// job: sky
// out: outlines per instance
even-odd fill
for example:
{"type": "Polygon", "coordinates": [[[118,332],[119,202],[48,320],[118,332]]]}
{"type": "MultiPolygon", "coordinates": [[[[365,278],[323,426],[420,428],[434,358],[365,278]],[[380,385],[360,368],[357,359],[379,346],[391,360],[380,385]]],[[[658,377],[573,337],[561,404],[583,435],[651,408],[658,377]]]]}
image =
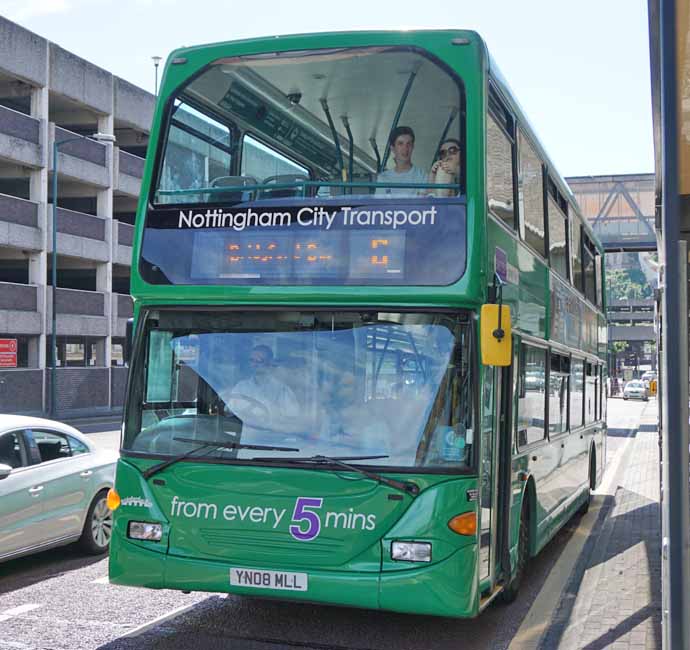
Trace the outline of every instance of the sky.
{"type": "Polygon", "coordinates": [[[153,92],[155,71],[151,56],[165,57],[177,47],[276,34],[367,29],[451,28],[474,29],[481,34],[553,162],[563,176],[642,173],[654,172],[648,40],[647,0],[402,0],[350,0],[344,3],[312,0],[185,0],[0,0],[0,14],[124,79],[153,92]]]}

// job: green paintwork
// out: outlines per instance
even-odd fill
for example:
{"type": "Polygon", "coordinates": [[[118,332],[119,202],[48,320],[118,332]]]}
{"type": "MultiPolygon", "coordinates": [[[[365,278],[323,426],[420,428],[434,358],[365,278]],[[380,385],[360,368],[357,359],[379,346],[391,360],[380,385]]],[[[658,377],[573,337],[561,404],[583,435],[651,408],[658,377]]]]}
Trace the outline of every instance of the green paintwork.
{"type": "MultiPolygon", "coordinates": [[[[497,245],[506,252],[509,263],[519,270],[519,281],[504,287],[504,303],[511,305],[516,346],[523,334],[548,340],[551,326],[550,271],[515,236],[486,217],[485,166],[486,91],[490,65],[484,44],[476,33],[465,31],[339,33],[275,37],[181,49],[172,53],[165,67],[153,123],[137,215],[131,285],[137,320],[142,306],[183,305],[300,305],[337,306],[464,307],[477,310],[487,299],[497,245]],[[467,271],[457,283],[447,287],[301,287],[152,286],[142,280],[137,267],[155,157],[164,136],[163,120],[166,104],[182,84],[210,63],[223,57],[281,51],[372,46],[409,45],[424,49],[453,69],[464,81],[467,100],[467,271]],[[467,39],[464,45],[452,45],[452,39],[467,39]]],[[[453,516],[479,507],[467,494],[480,488],[477,477],[399,474],[396,478],[414,481],[422,490],[416,499],[351,473],[313,469],[250,467],[182,462],[156,475],[162,486],[143,479],[141,472],[158,461],[133,457],[125,452],[118,466],[116,486],[121,498],[142,498],[147,505],[123,505],[115,512],[109,576],[114,584],[254,594],[257,589],[230,586],[229,569],[233,566],[309,573],[309,592],[262,590],[260,595],[403,612],[465,617],[478,614],[480,597],[478,538],[455,535],[446,525],[453,516]],[[297,496],[324,498],[324,512],[364,511],[376,517],[375,530],[327,530],[312,543],[293,540],[286,529],[297,496]],[[223,507],[228,506],[287,509],[284,518],[273,531],[267,524],[223,520],[223,507]],[[432,562],[425,564],[392,561],[389,553],[392,540],[430,541],[433,546],[432,562]],[[126,537],[130,519],[163,523],[163,539],[159,542],[132,541],[126,537]],[[171,516],[174,496],[187,502],[216,504],[218,515],[201,519],[171,516]]],[[[510,514],[510,552],[514,568],[522,500],[532,498],[531,554],[537,553],[585,499],[587,476],[573,470],[576,462],[586,462],[592,444],[602,459],[606,432],[600,427],[590,427],[526,451],[513,448],[510,514]],[[563,482],[565,474],[578,477],[569,486],[563,482]],[[533,455],[543,456],[544,462],[531,460],[533,455]]],[[[515,101],[510,106],[523,119],[515,101]]],[[[567,186],[558,178],[559,185],[567,195],[567,186]]],[[[599,331],[605,321],[598,313],[599,331]]]]}
{"type": "MultiPolygon", "coordinates": [[[[309,593],[266,590],[265,595],[406,611],[421,602],[427,586],[439,583],[438,576],[451,574],[465,579],[437,585],[429,596],[436,602],[441,594],[452,597],[445,600],[443,614],[463,617],[475,613],[477,604],[472,562],[460,561],[461,557],[473,558],[476,539],[455,534],[446,525],[453,516],[475,509],[475,503],[467,500],[466,491],[476,489],[476,479],[444,476],[419,476],[414,479],[423,493],[416,499],[389,488],[349,472],[181,463],[156,476],[166,484],[154,487],[139,472],[155,462],[129,460],[120,461],[116,487],[126,504],[132,498],[150,502],[150,506],[122,505],[115,513],[115,528],[109,574],[113,583],[240,593],[255,593],[255,589],[229,586],[229,566],[309,573],[309,593]],[[304,495],[323,498],[322,533],[311,542],[293,540],[288,530],[296,498],[304,495]],[[431,564],[418,565],[390,560],[390,544],[393,539],[433,543],[434,552],[431,564]],[[131,519],[164,523],[164,533],[160,542],[126,540],[126,526],[131,519]],[[351,512],[375,516],[375,528],[362,531],[361,521],[347,529],[346,515],[351,512]],[[420,598],[401,597],[397,594],[400,584],[414,584],[420,598]],[[142,564],[157,567],[155,571],[135,568],[142,564]],[[275,511],[285,512],[276,526],[275,511]],[[179,499],[195,506],[179,506],[179,499]],[[244,521],[239,521],[239,510],[246,514],[244,521]]],[[[435,606],[426,605],[425,613],[440,613],[435,606]]],[[[394,478],[409,480],[409,475],[389,474],[394,478]]]]}

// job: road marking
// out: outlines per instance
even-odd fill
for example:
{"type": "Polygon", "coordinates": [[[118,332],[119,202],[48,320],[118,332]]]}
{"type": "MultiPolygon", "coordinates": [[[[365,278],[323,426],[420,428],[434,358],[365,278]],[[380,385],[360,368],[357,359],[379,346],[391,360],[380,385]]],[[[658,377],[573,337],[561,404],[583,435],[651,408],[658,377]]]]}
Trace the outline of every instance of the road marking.
{"type": "Polygon", "coordinates": [[[198,601],[188,605],[179,607],[144,624],[131,630],[118,638],[129,638],[138,636],[144,633],[150,629],[178,616],[196,607],[202,601],[198,601]]]}
{"type": "Polygon", "coordinates": [[[36,609],[41,606],[38,604],[26,604],[14,608],[8,609],[0,613],[0,622],[6,621],[12,618],[23,614],[36,609]]]}
{"type": "Polygon", "coordinates": [[[18,642],[6,641],[0,640],[0,648],[11,648],[17,650],[31,650],[36,646],[32,646],[22,643],[18,642]]]}
{"type": "Polygon", "coordinates": [[[102,577],[92,581],[92,584],[109,584],[109,576],[104,576],[102,577]]]}
{"type": "Polygon", "coordinates": [[[628,449],[636,437],[636,433],[627,438],[626,442],[620,447],[606,471],[604,479],[594,494],[601,495],[606,495],[615,494],[617,487],[612,484],[619,478],[619,468],[628,449]]]}

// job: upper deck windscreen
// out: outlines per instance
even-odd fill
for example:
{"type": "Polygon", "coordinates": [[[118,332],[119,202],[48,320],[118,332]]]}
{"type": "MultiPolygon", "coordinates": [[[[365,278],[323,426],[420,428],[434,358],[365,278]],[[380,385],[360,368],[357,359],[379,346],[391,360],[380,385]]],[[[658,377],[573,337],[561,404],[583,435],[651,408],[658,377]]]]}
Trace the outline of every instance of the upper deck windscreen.
{"type": "Polygon", "coordinates": [[[184,86],[169,104],[167,137],[159,154],[142,249],[141,272],[148,282],[182,284],[316,284],[447,285],[463,274],[466,256],[464,110],[464,96],[460,80],[425,55],[407,48],[368,48],[297,52],[225,59],[214,63],[184,86]]]}

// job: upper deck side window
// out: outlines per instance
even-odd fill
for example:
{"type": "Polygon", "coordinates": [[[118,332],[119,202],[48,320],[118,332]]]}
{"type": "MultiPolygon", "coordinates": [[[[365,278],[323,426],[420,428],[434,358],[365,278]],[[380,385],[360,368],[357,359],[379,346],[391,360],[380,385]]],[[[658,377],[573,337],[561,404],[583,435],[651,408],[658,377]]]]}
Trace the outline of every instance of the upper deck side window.
{"type": "Polygon", "coordinates": [[[512,116],[502,103],[494,90],[490,88],[489,99],[489,109],[486,126],[486,141],[487,197],[489,210],[511,228],[515,229],[515,124],[512,116]]]}
{"type": "Polygon", "coordinates": [[[572,219],[572,230],[571,228],[572,242],[571,252],[572,260],[572,274],[573,286],[584,294],[584,278],[582,264],[582,226],[578,217],[572,219]]]}
{"type": "Polygon", "coordinates": [[[156,194],[156,203],[202,203],[207,201],[210,195],[202,190],[213,186],[214,179],[226,177],[231,173],[236,148],[234,128],[230,122],[223,120],[206,110],[199,110],[186,101],[174,100],[169,117],[169,128],[165,151],[158,174],[158,190],[156,194]],[[174,192],[182,188],[188,190],[178,195],[174,192]]]}
{"type": "Polygon", "coordinates": [[[552,269],[561,277],[567,281],[569,277],[569,247],[568,224],[568,203],[558,189],[550,175],[547,179],[547,209],[549,232],[549,257],[552,269]]]}
{"type": "Polygon", "coordinates": [[[544,178],[543,166],[539,155],[521,129],[519,129],[518,145],[519,159],[519,168],[518,187],[520,206],[520,230],[521,238],[543,257],[546,257],[545,242],[544,186],[543,182],[544,178]]]}
{"type": "Polygon", "coordinates": [[[215,62],[181,88],[172,106],[152,195],[153,204],[202,203],[229,203],[226,185],[244,188],[234,193],[240,201],[267,199],[264,184],[294,185],[294,196],[372,195],[378,198],[456,197],[465,191],[465,96],[462,81],[433,59],[411,48],[378,47],[279,53],[268,56],[226,58],[215,62]],[[293,163],[298,171],[249,169],[239,150],[246,133],[293,163]]]}
{"type": "Polygon", "coordinates": [[[583,272],[585,288],[585,297],[593,304],[597,304],[597,296],[598,292],[596,282],[595,260],[597,255],[597,251],[595,246],[590,237],[585,232],[583,235],[583,244],[582,248],[583,254],[583,272]]]}

